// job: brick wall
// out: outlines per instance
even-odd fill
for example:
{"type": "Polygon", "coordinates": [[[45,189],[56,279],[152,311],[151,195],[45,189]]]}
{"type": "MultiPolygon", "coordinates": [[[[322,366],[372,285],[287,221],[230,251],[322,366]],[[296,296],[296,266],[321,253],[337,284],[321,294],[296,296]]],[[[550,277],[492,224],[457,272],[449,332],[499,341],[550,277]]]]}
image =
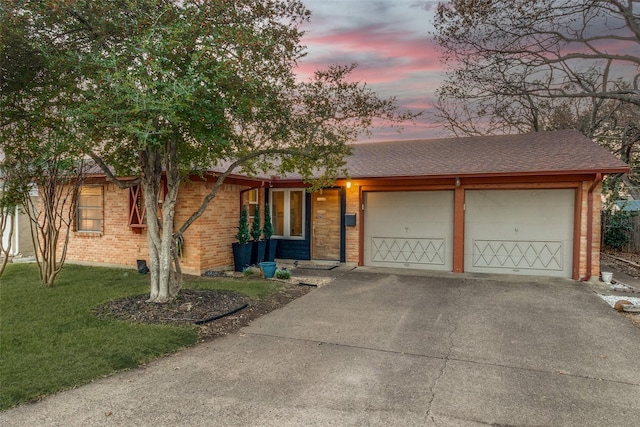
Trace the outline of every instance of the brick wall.
{"type": "MultiPolygon", "coordinates": [[[[185,259],[197,260],[197,269],[201,272],[218,267],[230,267],[233,263],[231,244],[236,241],[236,236],[240,209],[240,192],[247,187],[234,184],[224,184],[205,212],[185,235],[185,259]]],[[[205,195],[211,190],[213,183],[193,183],[188,186],[188,191],[184,191],[179,204],[180,208],[176,216],[182,222],[193,212],[198,208],[205,195]]]]}
{"type": "Polygon", "coordinates": [[[353,184],[350,188],[345,188],[346,194],[346,213],[356,214],[356,227],[346,227],[346,237],[345,242],[346,246],[345,251],[345,260],[349,263],[358,263],[359,259],[359,234],[362,223],[359,195],[360,188],[357,184],[353,184]]]}
{"type": "MultiPolygon", "coordinates": [[[[579,226],[580,233],[579,238],[579,258],[578,267],[579,279],[588,275],[587,266],[588,225],[588,191],[593,181],[586,181],[582,183],[581,193],[582,197],[578,202],[580,205],[580,214],[581,222],[579,226]]],[[[593,215],[592,230],[592,246],[591,269],[590,275],[594,278],[598,277],[600,273],[601,224],[601,219],[600,215],[601,205],[601,183],[593,190],[593,204],[592,211],[593,215]]]]}
{"type": "Polygon", "coordinates": [[[103,223],[101,232],[92,232],[72,231],[70,236],[67,253],[67,260],[85,262],[95,264],[118,265],[135,268],[137,259],[148,260],[148,252],[146,240],[146,231],[139,234],[134,233],[128,226],[129,214],[129,190],[123,190],[110,183],[106,183],[102,185],[103,191],[103,209],[102,213],[103,223]]]}
{"type": "MultiPolygon", "coordinates": [[[[591,269],[590,273],[592,277],[598,277],[600,273],[600,259],[601,237],[601,217],[600,213],[601,209],[601,193],[602,187],[599,183],[593,191],[593,204],[592,211],[593,215],[592,230],[592,248],[591,269]]],[[[587,219],[588,209],[588,191],[593,182],[585,181],[582,185],[581,215],[582,220],[580,226],[580,250],[579,267],[580,279],[588,274],[587,267],[587,237],[588,223],[587,219]]]]}
{"type": "MultiPolygon", "coordinates": [[[[72,231],[70,238],[67,259],[72,262],[83,262],[95,264],[126,266],[135,268],[137,259],[148,260],[147,234],[146,229],[138,234],[128,227],[129,203],[129,190],[123,190],[110,183],[105,183],[103,187],[103,226],[100,233],[72,231]]],[[[233,264],[231,245],[235,238],[239,214],[239,191],[246,187],[230,184],[224,184],[203,215],[184,233],[184,244],[181,265],[183,272],[189,274],[199,274],[211,268],[225,268],[233,264]]],[[[211,183],[193,182],[182,186],[179,192],[175,218],[176,229],[201,205],[204,196],[211,190],[211,183]]]]}
{"type": "Polygon", "coordinates": [[[593,241],[592,264],[591,275],[594,277],[598,277],[600,273],[600,251],[602,246],[601,237],[602,236],[601,229],[601,199],[602,185],[600,184],[594,189],[593,206],[593,241]]]}

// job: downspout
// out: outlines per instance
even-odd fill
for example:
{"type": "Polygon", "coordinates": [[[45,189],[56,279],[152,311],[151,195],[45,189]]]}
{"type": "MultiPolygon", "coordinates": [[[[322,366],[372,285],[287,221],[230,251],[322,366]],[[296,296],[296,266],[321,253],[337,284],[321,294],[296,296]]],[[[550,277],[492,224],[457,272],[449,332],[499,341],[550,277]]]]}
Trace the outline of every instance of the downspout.
{"type": "Polygon", "coordinates": [[[587,220],[587,246],[586,250],[587,256],[586,264],[587,270],[586,275],[579,280],[584,281],[589,281],[591,278],[593,247],[593,193],[596,187],[602,180],[602,173],[597,173],[595,179],[591,185],[588,191],[587,220]]]}

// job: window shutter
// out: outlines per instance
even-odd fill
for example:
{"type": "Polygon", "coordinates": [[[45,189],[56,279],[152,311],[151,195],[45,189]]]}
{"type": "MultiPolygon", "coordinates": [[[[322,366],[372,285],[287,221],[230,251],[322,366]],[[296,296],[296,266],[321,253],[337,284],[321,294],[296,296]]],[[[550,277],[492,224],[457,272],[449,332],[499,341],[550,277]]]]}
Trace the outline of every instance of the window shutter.
{"type": "Polygon", "coordinates": [[[129,217],[129,226],[134,232],[139,233],[146,227],[145,214],[146,214],[142,190],[141,186],[129,187],[129,206],[130,210],[129,217]]]}

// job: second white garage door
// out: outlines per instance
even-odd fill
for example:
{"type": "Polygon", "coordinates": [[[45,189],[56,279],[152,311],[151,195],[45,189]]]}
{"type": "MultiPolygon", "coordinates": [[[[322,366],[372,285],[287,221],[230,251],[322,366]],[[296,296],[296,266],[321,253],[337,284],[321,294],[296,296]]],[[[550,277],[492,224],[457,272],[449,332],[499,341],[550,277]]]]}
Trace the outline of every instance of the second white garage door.
{"type": "Polygon", "coordinates": [[[571,189],[544,190],[469,190],[465,192],[465,271],[476,272],[572,277],[573,233],[575,191],[571,189]]]}
{"type": "Polygon", "coordinates": [[[364,261],[365,265],[374,266],[397,267],[452,271],[453,216],[453,191],[409,191],[405,192],[365,192],[365,218],[364,261]]]}

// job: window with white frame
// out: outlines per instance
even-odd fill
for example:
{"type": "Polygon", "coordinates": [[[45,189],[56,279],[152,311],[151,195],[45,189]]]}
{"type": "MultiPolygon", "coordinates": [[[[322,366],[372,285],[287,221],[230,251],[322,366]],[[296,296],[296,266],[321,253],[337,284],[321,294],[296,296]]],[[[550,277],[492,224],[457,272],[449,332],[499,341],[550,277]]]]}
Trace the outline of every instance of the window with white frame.
{"type": "Polygon", "coordinates": [[[258,198],[258,189],[253,189],[246,192],[244,198],[244,203],[247,207],[248,214],[251,220],[254,218],[256,210],[259,201],[258,198]]]}
{"type": "Polygon", "coordinates": [[[102,186],[81,186],[79,190],[76,220],[76,231],[98,232],[102,232],[103,201],[102,186]]]}
{"type": "Polygon", "coordinates": [[[286,238],[304,238],[305,191],[301,189],[276,189],[271,191],[272,201],[271,205],[272,213],[272,219],[275,236],[286,238]]]}

